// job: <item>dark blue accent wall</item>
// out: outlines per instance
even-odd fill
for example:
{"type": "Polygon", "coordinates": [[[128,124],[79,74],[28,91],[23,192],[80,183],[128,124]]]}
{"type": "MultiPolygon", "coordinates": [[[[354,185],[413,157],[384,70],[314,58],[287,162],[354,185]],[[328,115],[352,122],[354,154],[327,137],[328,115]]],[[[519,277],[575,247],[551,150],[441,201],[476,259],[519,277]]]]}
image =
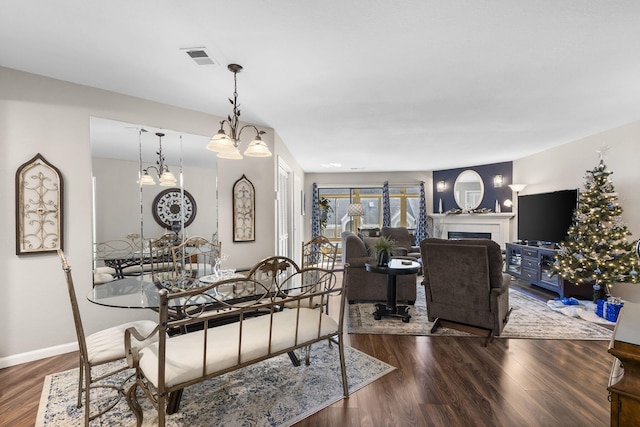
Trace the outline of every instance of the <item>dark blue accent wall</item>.
{"type": "Polygon", "coordinates": [[[484,195],[479,208],[486,208],[494,211],[496,200],[500,203],[501,212],[511,212],[513,208],[504,206],[503,202],[508,199],[512,199],[513,195],[512,190],[507,186],[513,183],[512,161],[499,163],[436,171],[433,172],[433,187],[432,191],[434,212],[438,214],[439,206],[439,200],[442,199],[442,204],[443,212],[453,209],[459,208],[455,200],[453,189],[455,181],[459,174],[466,170],[472,170],[476,172],[481,176],[484,186],[484,195]],[[494,175],[503,175],[503,181],[502,187],[494,187],[494,175]],[[440,193],[437,192],[437,182],[444,181],[446,186],[444,191],[440,193]]]}

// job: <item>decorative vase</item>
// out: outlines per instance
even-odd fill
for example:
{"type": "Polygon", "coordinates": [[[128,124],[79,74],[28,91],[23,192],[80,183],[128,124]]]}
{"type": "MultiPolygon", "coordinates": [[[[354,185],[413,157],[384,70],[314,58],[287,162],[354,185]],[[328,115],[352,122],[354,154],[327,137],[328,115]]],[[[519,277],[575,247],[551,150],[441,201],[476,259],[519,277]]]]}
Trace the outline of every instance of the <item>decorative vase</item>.
{"type": "Polygon", "coordinates": [[[377,255],[377,265],[380,266],[386,266],[388,265],[389,257],[389,253],[386,251],[379,251],[377,255]]]}
{"type": "Polygon", "coordinates": [[[212,275],[216,278],[220,277],[220,267],[221,259],[216,257],[216,258],[213,259],[212,271],[212,275]]]}

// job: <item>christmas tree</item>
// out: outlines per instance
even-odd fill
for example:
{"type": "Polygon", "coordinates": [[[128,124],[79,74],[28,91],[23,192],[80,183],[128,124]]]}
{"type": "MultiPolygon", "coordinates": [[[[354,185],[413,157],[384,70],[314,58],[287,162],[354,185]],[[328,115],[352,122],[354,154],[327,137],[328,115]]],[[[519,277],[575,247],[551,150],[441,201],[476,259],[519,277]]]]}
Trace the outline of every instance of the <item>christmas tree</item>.
{"type": "Polygon", "coordinates": [[[638,271],[640,267],[634,252],[634,243],[625,239],[631,234],[621,217],[623,210],[620,205],[610,177],[612,172],[607,170],[601,152],[601,160],[595,168],[587,172],[585,179],[585,189],[579,193],[579,204],[573,215],[573,223],[570,227],[565,241],[560,243],[560,247],[553,269],[563,278],[573,283],[592,283],[595,291],[601,288],[608,293],[606,288],[616,282],[638,282],[638,271]]]}

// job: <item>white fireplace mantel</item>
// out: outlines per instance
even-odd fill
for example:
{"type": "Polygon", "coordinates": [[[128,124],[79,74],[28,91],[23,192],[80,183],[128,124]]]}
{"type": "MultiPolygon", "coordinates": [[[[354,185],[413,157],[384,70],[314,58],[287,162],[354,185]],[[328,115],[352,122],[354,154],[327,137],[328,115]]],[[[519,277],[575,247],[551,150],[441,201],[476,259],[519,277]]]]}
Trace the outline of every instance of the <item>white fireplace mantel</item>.
{"type": "Polygon", "coordinates": [[[489,213],[467,214],[433,214],[429,215],[433,220],[433,237],[442,238],[447,239],[449,232],[491,233],[491,239],[497,242],[503,250],[506,243],[511,241],[511,219],[516,215],[510,212],[508,213],[489,213]]]}

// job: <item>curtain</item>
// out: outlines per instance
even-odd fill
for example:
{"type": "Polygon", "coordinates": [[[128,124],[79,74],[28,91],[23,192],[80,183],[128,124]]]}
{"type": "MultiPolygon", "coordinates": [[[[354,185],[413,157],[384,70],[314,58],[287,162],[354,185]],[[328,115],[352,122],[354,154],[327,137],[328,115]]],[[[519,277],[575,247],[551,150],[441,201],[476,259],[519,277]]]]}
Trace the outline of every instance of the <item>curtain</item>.
{"type": "Polygon", "coordinates": [[[424,181],[421,181],[420,186],[420,192],[419,213],[416,227],[415,236],[415,244],[417,247],[420,243],[420,241],[428,237],[427,224],[426,204],[425,199],[424,181]]]}
{"type": "Polygon", "coordinates": [[[319,190],[317,184],[313,182],[312,207],[312,217],[311,221],[312,231],[312,238],[321,235],[320,220],[319,194],[319,190]]]}
{"type": "Polygon", "coordinates": [[[383,185],[383,193],[382,197],[383,205],[383,211],[382,226],[391,227],[391,214],[390,203],[389,188],[389,184],[386,180],[383,185]]]}

